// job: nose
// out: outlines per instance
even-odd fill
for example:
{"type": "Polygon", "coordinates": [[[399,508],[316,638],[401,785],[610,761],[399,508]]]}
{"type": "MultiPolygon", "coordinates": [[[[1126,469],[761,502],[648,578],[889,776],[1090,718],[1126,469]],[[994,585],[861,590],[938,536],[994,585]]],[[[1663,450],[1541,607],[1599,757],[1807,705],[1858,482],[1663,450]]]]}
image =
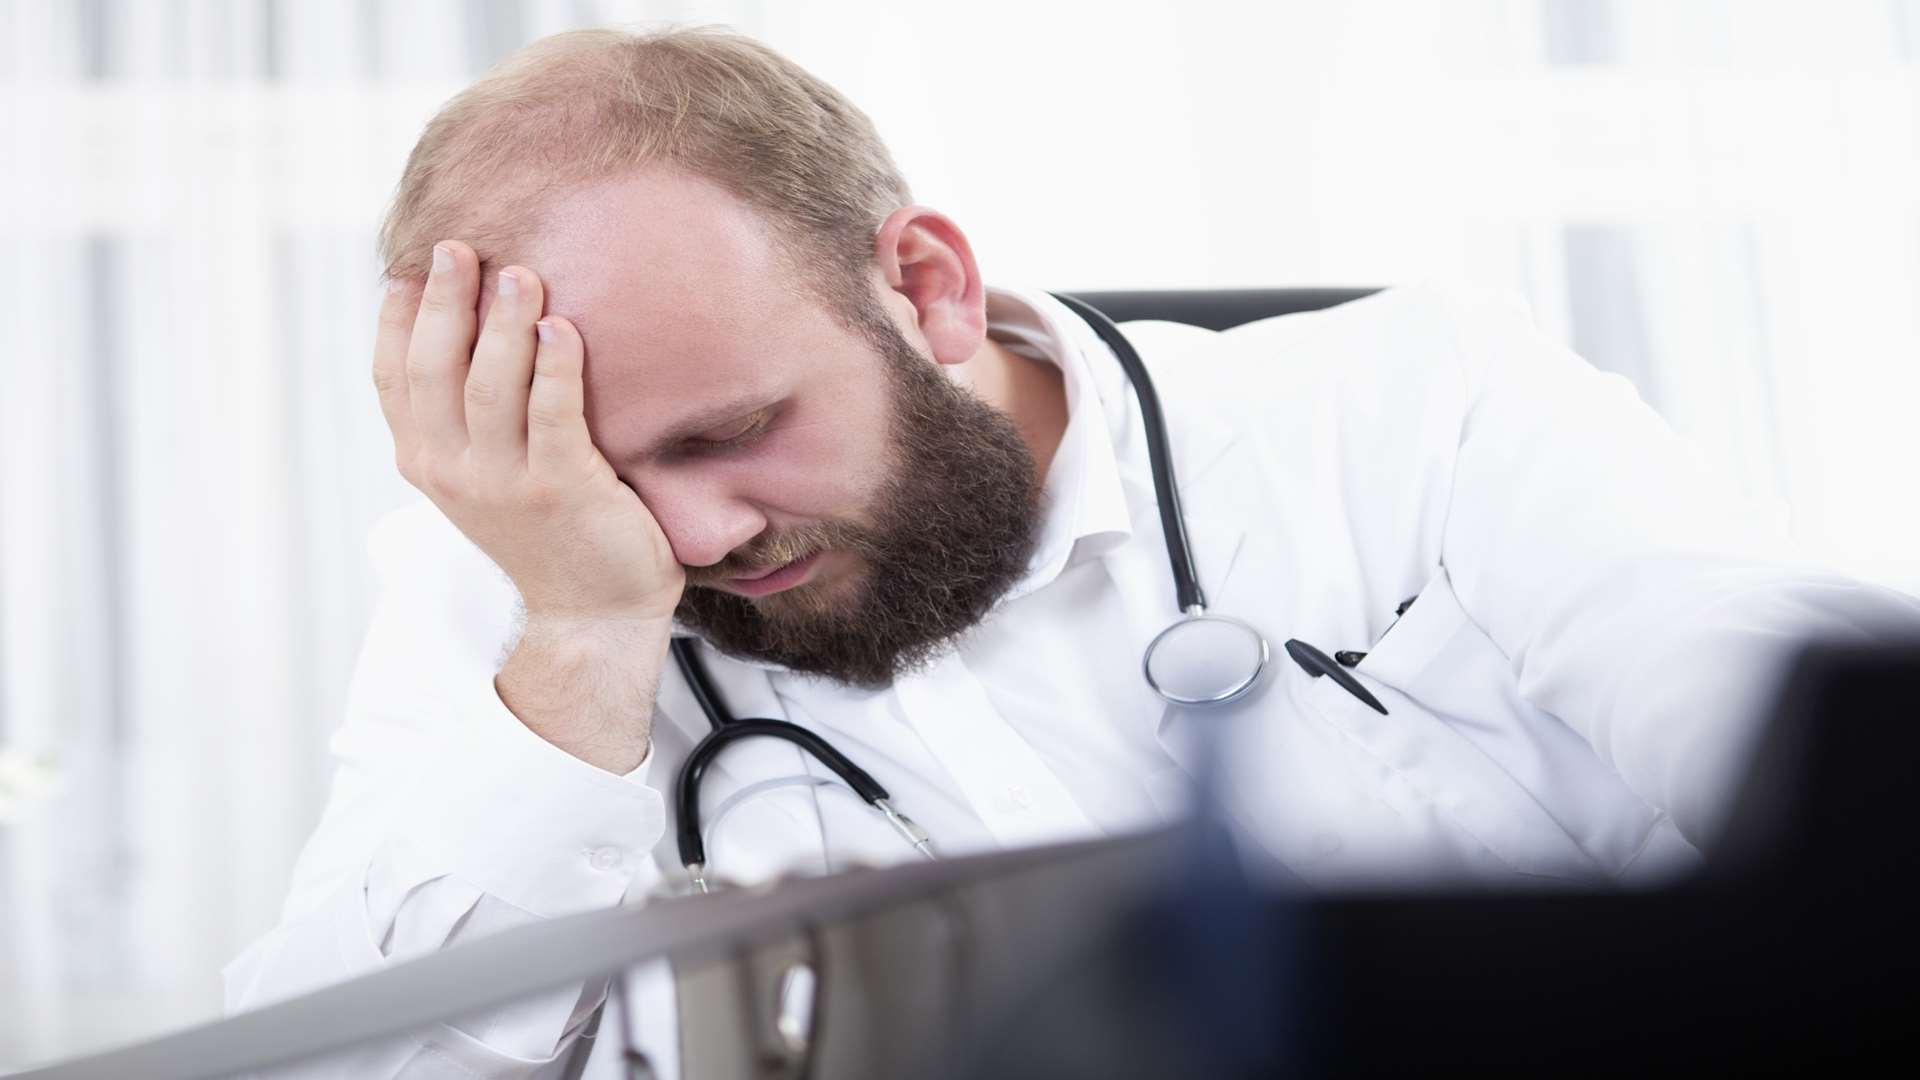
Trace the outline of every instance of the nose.
{"type": "Polygon", "coordinates": [[[633,479],[633,485],[665,535],[679,563],[692,567],[710,566],[723,560],[728,554],[766,529],[767,519],[757,506],[714,477],[687,470],[658,470],[633,479]]]}

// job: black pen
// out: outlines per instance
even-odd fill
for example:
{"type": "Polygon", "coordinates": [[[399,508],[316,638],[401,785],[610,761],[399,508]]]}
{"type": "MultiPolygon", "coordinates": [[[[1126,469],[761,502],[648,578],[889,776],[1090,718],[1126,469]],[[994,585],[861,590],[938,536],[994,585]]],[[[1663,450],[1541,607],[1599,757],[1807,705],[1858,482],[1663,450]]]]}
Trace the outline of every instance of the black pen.
{"type": "Polygon", "coordinates": [[[1382,714],[1387,715],[1388,711],[1373,695],[1342,667],[1318,649],[1298,639],[1289,639],[1285,645],[1287,652],[1303,669],[1313,676],[1327,675],[1360,700],[1382,714]]]}

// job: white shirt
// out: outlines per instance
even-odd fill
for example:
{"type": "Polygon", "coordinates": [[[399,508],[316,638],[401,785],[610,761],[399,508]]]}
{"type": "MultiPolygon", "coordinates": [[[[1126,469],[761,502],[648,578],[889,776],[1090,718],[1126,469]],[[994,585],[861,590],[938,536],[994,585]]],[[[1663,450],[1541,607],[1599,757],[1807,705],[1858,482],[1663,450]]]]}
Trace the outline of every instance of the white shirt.
{"type": "MultiPolygon", "coordinates": [[[[1037,289],[988,289],[989,333],[1025,356],[1061,365],[1070,419],[1046,479],[1041,538],[1025,578],[929,671],[872,693],[707,655],[733,712],[788,719],[819,732],[883,784],[947,855],[1116,833],[1174,819],[1199,739],[1228,738],[1232,805],[1251,842],[1310,883],[1652,881],[1688,865],[1738,764],[1779,643],[1796,634],[1920,624],[1920,603],[1804,564],[1777,513],[1724,489],[1617,376],[1602,375],[1535,332],[1509,305],[1447,290],[1397,289],[1325,312],[1267,320],[1221,334],[1170,324],[1129,324],[1166,405],[1196,559],[1214,609],[1260,625],[1276,653],[1259,693],[1201,721],[1155,697],[1139,675],[1143,644],[1177,614],[1136,405],[1112,353],[1080,318],[1037,289]],[[1390,710],[1385,718],[1291,664],[1280,645],[1289,638],[1369,654],[1354,670],[1390,710]]],[[[517,923],[643,898],[678,868],[668,795],[682,759],[708,726],[675,672],[660,690],[648,760],[624,778],[591,767],[532,735],[499,701],[491,680],[512,645],[512,585],[425,502],[384,519],[369,542],[385,585],[333,750],[340,763],[330,806],[300,861],[281,924],[227,968],[229,1009],[251,1007],[517,923]]],[[[825,774],[792,746],[746,739],[718,759],[702,790],[710,875],[744,882],[918,857],[844,787],[778,781],[825,774]]],[[[315,1067],[314,1076],[551,1076],[603,993],[597,983],[446,1025],[315,1067]]],[[[671,986],[657,965],[642,982],[632,1019],[662,1075],[676,1075],[671,986]]],[[[596,1049],[587,1076],[614,1065],[596,1049]]]]}

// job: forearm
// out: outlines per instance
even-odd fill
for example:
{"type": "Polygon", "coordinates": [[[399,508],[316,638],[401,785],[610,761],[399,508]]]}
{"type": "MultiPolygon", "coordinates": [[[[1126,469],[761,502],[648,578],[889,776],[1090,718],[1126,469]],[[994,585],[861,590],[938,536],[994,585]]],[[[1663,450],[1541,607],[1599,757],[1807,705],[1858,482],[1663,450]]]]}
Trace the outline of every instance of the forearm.
{"type": "Polygon", "coordinates": [[[1780,564],[1648,555],[1594,574],[1562,604],[1573,615],[1542,625],[1515,674],[1533,702],[1569,721],[1644,800],[1668,812],[1686,839],[1701,849],[1714,844],[1750,763],[1751,753],[1798,652],[1810,641],[1857,642],[1890,641],[1920,629],[1920,600],[1813,565],[1780,564]],[[1613,658],[1603,667],[1589,662],[1596,655],[1613,658]]]}
{"type": "Polygon", "coordinates": [[[1521,311],[1480,298],[1448,297],[1462,400],[1441,554],[1463,608],[1511,660],[1521,695],[1577,731],[1644,801],[1668,812],[1690,843],[1711,844],[1786,665],[1808,639],[1868,640],[1920,624],[1920,600],[1848,578],[1816,563],[1792,538],[1784,502],[1749,491],[1670,427],[1619,374],[1602,373],[1539,331],[1521,311]]]}
{"type": "MultiPolygon", "coordinates": [[[[382,588],[349,689],[346,718],[329,745],[338,767],[326,812],[300,858],[283,918],[226,970],[228,1009],[251,1009],[528,921],[566,916],[645,896],[660,878],[651,853],[666,832],[666,799],[648,780],[652,702],[669,631],[607,620],[597,634],[529,618],[517,643],[512,613],[522,593],[432,505],[421,503],[388,515],[368,539],[382,588]],[[502,649],[514,656],[500,678],[502,649]]],[[[550,1076],[598,998],[598,988],[575,985],[387,1042],[346,1065],[308,1075],[373,1076],[444,1075],[449,1057],[477,1076],[550,1076]]]]}
{"type": "Polygon", "coordinates": [[[529,730],[571,755],[607,771],[625,775],[646,757],[655,699],[671,633],[670,620],[569,619],[535,615],[528,618],[524,632],[494,682],[501,701],[529,730]]]}

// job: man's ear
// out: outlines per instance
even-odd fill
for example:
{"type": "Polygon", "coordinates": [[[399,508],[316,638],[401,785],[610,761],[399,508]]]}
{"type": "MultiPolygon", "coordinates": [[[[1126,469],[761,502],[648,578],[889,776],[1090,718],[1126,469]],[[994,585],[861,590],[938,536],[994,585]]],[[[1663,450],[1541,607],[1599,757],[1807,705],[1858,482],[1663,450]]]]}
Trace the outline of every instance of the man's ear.
{"type": "Polygon", "coordinates": [[[975,356],[986,337],[985,289],[968,242],[957,225],[940,212],[916,204],[895,210],[882,224],[875,238],[875,260],[889,292],[885,298],[890,313],[911,322],[937,362],[949,364],[961,363],[975,356]]]}

